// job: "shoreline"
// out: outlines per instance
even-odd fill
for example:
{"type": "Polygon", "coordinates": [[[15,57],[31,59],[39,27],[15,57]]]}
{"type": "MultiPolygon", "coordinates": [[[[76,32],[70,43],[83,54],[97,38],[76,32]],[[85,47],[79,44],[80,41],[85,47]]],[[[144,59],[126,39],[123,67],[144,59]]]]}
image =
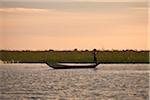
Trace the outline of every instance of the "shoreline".
{"type": "MultiPolygon", "coordinates": [[[[94,61],[94,59],[93,52],[91,51],[0,51],[0,60],[1,60],[5,63],[40,63],[49,62],[53,63],[60,62],[67,62],[71,63],[74,62],[78,62],[82,63],[89,62],[89,63],[94,61]]],[[[108,64],[115,64],[113,63],[122,64],[134,64],[144,63],[148,64],[150,63],[149,56],[149,51],[97,51],[96,53],[97,63],[108,64]]]]}
{"type": "MultiPolygon", "coordinates": [[[[18,60],[18,62],[4,61],[0,61],[0,64],[46,64],[46,62],[19,62],[18,60]]],[[[98,63],[98,65],[101,64],[150,64],[150,62],[100,62],[102,63],[98,63]]],[[[82,63],[80,64],[87,63],[94,63],[92,62],[51,62],[54,63],[70,63],[79,64],[82,63]]]]}

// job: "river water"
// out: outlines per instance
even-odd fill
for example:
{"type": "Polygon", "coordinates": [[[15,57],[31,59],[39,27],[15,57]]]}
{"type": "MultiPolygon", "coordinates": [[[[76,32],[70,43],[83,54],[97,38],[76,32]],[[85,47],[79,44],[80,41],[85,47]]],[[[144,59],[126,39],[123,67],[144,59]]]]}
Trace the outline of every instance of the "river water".
{"type": "Polygon", "coordinates": [[[148,64],[102,64],[98,65],[96,69],[66,69],[56,70],[49,67],[45,64],[0,64],[0,99],[3,100],[147,100],[149,99],[148,94],[149,96],[149,73],[150,73],[148,64]]]}

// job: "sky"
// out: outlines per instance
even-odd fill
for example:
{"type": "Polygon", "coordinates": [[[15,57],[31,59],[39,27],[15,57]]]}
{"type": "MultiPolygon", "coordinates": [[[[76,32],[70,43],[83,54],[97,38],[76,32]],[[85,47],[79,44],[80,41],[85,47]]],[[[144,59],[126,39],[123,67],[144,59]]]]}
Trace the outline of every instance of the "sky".
{"type": "Polygon", "coordinates": [[[71,50],[75,48],[83,50],[84,49],[88,49],[90,50],[94,48],[99,49],[120,49],[118,50],[127,49],[133,49],[142,50],[149,49],[148,44],[148,10],[147,6],[148,2],[147,0],[0,0],[0,29],[0,49],[19,50],[46,50],[50,49],[61,50],[71,50]]]}
{"type": "MultiPolygon", "coordinates": [[[[27,1],[31,2],[29,1],[34,2],[32,1],[36,2],[38,1],[41,2],[52,1],[56,1],[69,2],[75,1],[76,2],[84,1],[87,2],[147,2],[147,0],[21,0],[22,3],[22,1],[27,1]]],[[[2,1],[20,1],[20,0],[1,0],[2,1]]]]}

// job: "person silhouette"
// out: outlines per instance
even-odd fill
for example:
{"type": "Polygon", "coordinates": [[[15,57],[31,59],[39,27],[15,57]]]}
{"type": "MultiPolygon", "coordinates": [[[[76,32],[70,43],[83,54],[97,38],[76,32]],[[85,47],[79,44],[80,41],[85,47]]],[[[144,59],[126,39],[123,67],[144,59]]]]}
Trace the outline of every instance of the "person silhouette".
{"type": "Polygon", "coordinates": [[[98,64],[97,63],[97,59],[96,54],[96,49],[93,49],[93,51],[94,63],[98,64]]]}

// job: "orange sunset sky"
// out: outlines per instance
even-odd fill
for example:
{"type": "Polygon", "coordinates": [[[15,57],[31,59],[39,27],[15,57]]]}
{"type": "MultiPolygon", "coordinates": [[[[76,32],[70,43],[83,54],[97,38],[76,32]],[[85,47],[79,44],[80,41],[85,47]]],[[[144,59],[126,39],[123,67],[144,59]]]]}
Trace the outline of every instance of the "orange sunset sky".
{"type": "Polygon", "coordinates": [[[135,49],[142,50],[149,49],[148,46],[148,0],[1,0],[0,3],[0,23],[0,41],[1,39],[0,49],[19,50],[24,50],[28,49],[35,50],[43,50],[48,49],[65,50],[77,48],[80,49],[94,49],[92,48],[101,49],[135,49]]]}

